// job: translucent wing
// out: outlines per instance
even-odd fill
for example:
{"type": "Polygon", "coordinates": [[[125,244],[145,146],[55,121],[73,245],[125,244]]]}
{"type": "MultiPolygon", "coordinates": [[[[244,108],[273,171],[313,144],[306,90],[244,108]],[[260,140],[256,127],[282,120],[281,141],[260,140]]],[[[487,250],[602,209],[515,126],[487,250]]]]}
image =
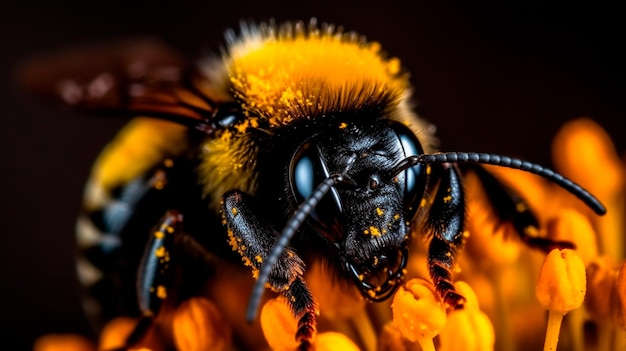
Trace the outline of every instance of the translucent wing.
{"type": "Polygon", "coordinates": [[[112,42],[96,45],[73,48],[35,57],[24,63],[19,71],[18,77],[20,84],[27,92],[45,100],[83,111],[120,117],[148,116],[175,121],[206,132],[212,132],[211,121],[216,113],[218,104],[207,96],[207,91],[202,89],[207,83],[194,64],[176,52],[157,40],[140,38],[112,42]]]}

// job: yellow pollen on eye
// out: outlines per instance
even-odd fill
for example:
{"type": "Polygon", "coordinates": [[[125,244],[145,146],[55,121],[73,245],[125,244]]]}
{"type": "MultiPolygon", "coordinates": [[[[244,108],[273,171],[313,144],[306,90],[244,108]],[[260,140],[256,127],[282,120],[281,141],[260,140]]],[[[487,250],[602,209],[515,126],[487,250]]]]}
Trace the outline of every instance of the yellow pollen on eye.
{"type": "Polygon", "coordinates": [[[157,285],[156,296],[161,299],[165,299],[167,297],[167,293],[166,289],[163,285],[159,285],[158,287],[157,285]]]}
{"type": "Polygon", "coordinates": [[[162,239],[164,237],[164,233],[161,231],[157,231],[154,233],[154,237],[157,239],[162,239]]]}
{"type": "Polygon", "coordinates": [[[343,129],[347,128],[348,124],[344,122],[342,122],[341,124],[340,122],[339,129],[343,129]]]}
{"type": "Polygon", "coordinates": [[[155,251],[155,256],[158,257],[164,257],[166,253],[165,248],[162,246],[155,251]]]}
{"type": "Polygon", "coordinates": [[[527,208],[525,204],[520,202],[516,204],[516,211],[521,213],[527,211],[527,208]]]}
{"type": "Polygon", "coordinates": [[[376,210],[377,215],[381,217],[383,216],[384,212],[383,210],[377,207],[376,210]]]}

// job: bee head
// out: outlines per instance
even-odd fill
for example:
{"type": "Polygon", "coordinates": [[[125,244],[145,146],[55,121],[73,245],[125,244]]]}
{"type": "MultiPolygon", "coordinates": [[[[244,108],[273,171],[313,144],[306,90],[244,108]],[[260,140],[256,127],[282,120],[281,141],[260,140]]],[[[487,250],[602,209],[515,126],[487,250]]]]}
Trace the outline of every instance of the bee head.
{"type": "Polygon", "coordinates": [[[344,181],[331,187],[309,214],[309,223],[338,253],[344,273],[356,281],[364,296],[373,300],[383,300],[397,288],[407,261],[406,242],[409,236],[408,224],[414,217],[426,185],[425,165],[417,164],[397,172],[397,164],[408,157],[423,154],[422,146],[411,130],[398,122],[386,121],[368,123],[340,123],[329,131],[312,136],[299,147],[292,157],[289,171],[290,187],[294,197],[300,203],[311,197],[319,184],[335,175],[341,175],[344,181]]]}

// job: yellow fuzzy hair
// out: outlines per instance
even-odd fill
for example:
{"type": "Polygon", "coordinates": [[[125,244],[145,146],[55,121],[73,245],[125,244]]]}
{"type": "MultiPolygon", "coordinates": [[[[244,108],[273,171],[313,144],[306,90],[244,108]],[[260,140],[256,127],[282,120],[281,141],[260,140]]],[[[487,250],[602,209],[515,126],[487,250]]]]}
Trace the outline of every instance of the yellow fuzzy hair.
{"type": "Polygon", "coordinates": [[[281,26],[273,24],[242,24],[241,35],[227,34],[228,46],[219,67],[206,67],[216,82],[226,82],[234,98],[242,104],[244,112],[248,117],[233,133],[224,133],[221,137],[205,142],[203,153],[203,161],[199,170],[204,180],[205,195],[211,194],[213,199],[218,200],[224,192],[235,188],[253,194],[256,189],[255,161],[257,150],[246,131],[249,126],[254,127],[261,121],[271,129],[289,124],[296,119],[318,118],[324,114],[358,110],[371,104],[384,101],[392,106],[386,106],[390,117],[421,130],[422,124],[410,110],[407,100],[411,94],[408,76],[402,69],[398,59],[386,57],[377,42],[367,42],[355,33],[345,33],[328,24],[318,27],[313,20],[309,25],[288,23],[281,26]],[[214,73],[221,72],[222,77],[214,73]]]}

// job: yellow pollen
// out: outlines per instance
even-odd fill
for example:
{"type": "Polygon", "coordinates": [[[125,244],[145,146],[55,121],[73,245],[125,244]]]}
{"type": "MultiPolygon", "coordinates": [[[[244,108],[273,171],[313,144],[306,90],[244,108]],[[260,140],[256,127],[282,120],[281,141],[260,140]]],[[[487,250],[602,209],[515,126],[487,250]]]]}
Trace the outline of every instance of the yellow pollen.
{"type": "Polygon", "coordinates": [[[232,215],[235,216],[239,213],[238,212],[237,208],[233,207],[231,210],[232,215]]]}
{"type": "Polygon", "coordinates": [[[167,293],[166,289],[163,285],[159,285],[158,287],[157,285],[157,289],[156,293],[157,297],[161,299],[165,299],[167,297],[167,293]]]}
{"type": "Polygon", "coordinates": [[[174,228],[170,226],[167,226],[166,229],[167,232],[170,233],[170,234],[174,232],[174,228]]]}
{"type": "Polygon", "coordinates": [[[425,198],[422,198],[420,203],[420,207],[425,207],[427,203],[427,202],[425,198]]]}
{"type": "Polygon", "coordinates": [[[162,246],[155,251],[155,256],[158,257],[164,257],[166,252],[164,247],[162,246]]]}
{"type": "Polygon", "coordinates": [[[383,210],[377,207],[376,210],[377,215],[381,217],[383,216],[384,212],[383,210]]]}
{"type": "Polygon", "coordinates": [[[445,196],[443,199],[443,200],[445,203],[449,203],[451,201],[452,197],[453,196],[447,195],[449,196],[445,196]]]}
{"type": "Polygon", "coordinates": [[[523,230],[526,235],[533,237],[537,237],[539,233],[538,229],[534,226],[530,225],[526,227],[523,230]]]}
{"type": "Polygon", "coordinates": [[[259,255],[255,256],[255,260],[259,263],[262,263],[263,262],[263,258],[259,255]]]}
{"type": "Polygon", "coordinates": [[[380,230],[376,227],[372,226],[371,225],[369,229],[371,233],[371,235],[376,236],[380,236],[381,234],[380,230]]]}
{"type": "Polygon", "coordinates": [[[393,220],[399,220],[401,216],[400,214],[395,214],[393,218],[395,219],[393,220]]]}
{"type": "Polygon", "coordinates": [[[347,123],[343,122],[339,125],[340,130],[341,129],[345,129],[348,125],[347,123]]]}
{"type": "Polygon", "coordinates": [[[164,237],[164,233],[161,231],[157,231],[154,233],[154,237],[157,239],[162,239],[164,237]]]}

